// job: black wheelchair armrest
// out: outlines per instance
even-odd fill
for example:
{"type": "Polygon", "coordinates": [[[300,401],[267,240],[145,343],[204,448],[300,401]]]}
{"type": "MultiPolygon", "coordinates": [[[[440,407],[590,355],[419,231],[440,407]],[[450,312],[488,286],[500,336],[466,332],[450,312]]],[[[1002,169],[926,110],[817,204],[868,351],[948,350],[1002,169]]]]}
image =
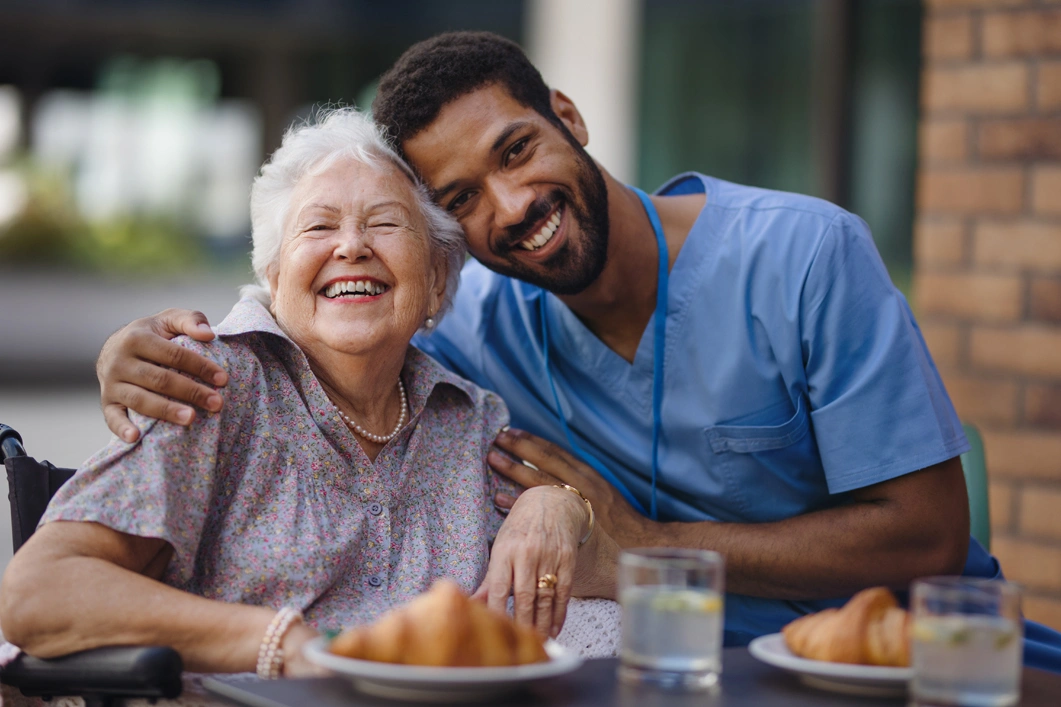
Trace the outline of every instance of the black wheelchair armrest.
{"type": "Polygon", "coordinates": [[[35,658],[24,653],[0,670],[0,682],[19,688],[24,695],[46,697],[79,695],[86,697],[86,703],[109,704],[116,698],[174,698],[180,695],[182,687],[181,678],[183,663],[180,655],[174,649],[166,647],[102,647],[51,659],[35,658]]]}

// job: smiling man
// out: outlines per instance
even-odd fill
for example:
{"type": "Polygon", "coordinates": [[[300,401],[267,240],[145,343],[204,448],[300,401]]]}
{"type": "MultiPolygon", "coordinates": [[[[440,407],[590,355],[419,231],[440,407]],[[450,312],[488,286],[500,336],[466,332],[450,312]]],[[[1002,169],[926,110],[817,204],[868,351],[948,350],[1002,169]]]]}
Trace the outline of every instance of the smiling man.
{"type": "MultiPolygon", "coordinates": [[[[908,306],[892,285],[864,222],[833,204],[807,197],[740,186],[699,174],[678,175],[650,197],[617,182],[584,151],[590,135],[572,100],[546,85],[516,44],[487,33],[451,33],[414,45],[382,79],[373,111],[440,203],[464,228],[475,261],[466,265],[453,312],[418,345],[456,372],[503,395],[518,429],[500,435],[492,467],[527,486],[564,482],[591,498],[601,523],[622,546],[666,545],[717,549],[727,561],[726,643],[737,646],[874,584],[904,590],[915,576],[944,574],[998,575],[998,565],[969,535],[968,505],[959,455],[969,446],[908,306]]],[[[164,339],[182,332],[209,339],[201,314],[172,312],[132,324],[107,343],[99,365],[107,422],[116,433],[135,440],[125,407],[179,422],[188,422],[193,410],[156,393],[217,410],[219,394],[182,376],[150,369],[143,361],[160,362],[221,385],[224,373],[164,339]]],[[[1029,643],[1028,659],[1048,664],[1059,655],[1029,643]]]]}

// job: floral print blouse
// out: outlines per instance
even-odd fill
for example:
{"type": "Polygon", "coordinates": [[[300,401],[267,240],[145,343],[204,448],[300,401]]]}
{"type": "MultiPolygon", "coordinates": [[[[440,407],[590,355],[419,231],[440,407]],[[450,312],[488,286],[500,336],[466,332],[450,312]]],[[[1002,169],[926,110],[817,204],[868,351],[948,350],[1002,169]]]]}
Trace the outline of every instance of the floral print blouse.
{"type": "Polygon", "coordinates": [[[219,601],[301,609],[308,623],[322,630],[370,622],[384,611],[423,592],[438,578],[450,577],[471,593],[485,576],[489,544],[503,520],[491,501],[495,491],[517,492],[510,482],[492,473],[484,460],[494,436],[509,420],[502,399],[445,370],[431,358],[410,345],[402,371],[412,417],[372,462],[362,450],[312,373],[306,358],[259,301],[244,297],[217,328],[218,338],[206,344],[182,337],[180,343],[217,361],[230,375],[221,412],[200,414],[189,428],[134,415],[142,436],[132,445],[116,439],[86,462],[54,497],[42,521],[91,521],[131,535],[163,539],[175,549],[163,581],[180,589],[219,601]]]}

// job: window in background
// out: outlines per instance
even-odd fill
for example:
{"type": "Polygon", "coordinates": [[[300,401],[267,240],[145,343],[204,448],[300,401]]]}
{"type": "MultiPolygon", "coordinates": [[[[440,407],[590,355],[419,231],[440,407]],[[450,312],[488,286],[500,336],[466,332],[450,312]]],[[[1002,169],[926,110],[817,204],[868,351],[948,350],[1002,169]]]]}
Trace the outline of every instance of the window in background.
{"type": "Polygon", "coordinates": [[[25,207],[27,196],[24,180],[15,168],[16,150],[20,140],[21,108],[21,100],[18,90],[12,86],[0,86],[0,229],[15,219],[25,207]]]}
{"type": "Polygon", "coordinates": [[[877,245],[894,281],[904,292],[908,292],[911,279],[917,144],[921,30],[921,5],[915,0],[862,0],[854,5],[853,26],[849,171],[850,183],[846,207],[863,217],[872,227],[877,245]]]}
{"type": "Polygon", "coordinates": [[[246,197],[261,159],[261,124],[256,108],[244,100],[218,99],[220,79],[215,64],[204,60],[116,58],[102,65],[96,91],[53,90],[39,97],[30,120],[32,138],[23,167],[30,192],[26,207],[0,237],[22,261],[55,262],[98,269],[172,269],[208,261],[208,255],[244,257],[250,228],[246,197]]]}
{"type": "Polygon", "coordinates": [[[695,170],[740,183],[813,195],[832,200],[866,219],[895,282],[903,289],[908,287],[911,255],[920,46],[921,9],[918,0],[821,0],[798,2],[778,0],[651,0],[645,3],[641,95],[639,182],[651,189],[681,171],[695,170]]]}
{"type": "Polygon", "coordinates": [[[731,181],[777,189],[815,193],[814,161],[810,143],[812,28],[812,2],[691,2],[684,0],[646,2],[641,97],[641,182],[652,189],[681,171],[698,170],[731,181]]]}

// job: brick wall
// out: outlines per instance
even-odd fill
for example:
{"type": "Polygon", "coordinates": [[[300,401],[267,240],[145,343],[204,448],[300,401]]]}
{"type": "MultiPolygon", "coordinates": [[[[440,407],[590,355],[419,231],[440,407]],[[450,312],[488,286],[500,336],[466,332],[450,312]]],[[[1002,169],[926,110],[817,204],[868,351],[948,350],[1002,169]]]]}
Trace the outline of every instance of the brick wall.
{"type": "Polygon", "coordinates": [[[1029,617],[1061,629],[1061,0],[926,0],[915,258],[914,296],[924,334],[960,415],[983,430],[989,475],[994,550],[1008,576],[1026,587],[1025,611],[1029,617]]]}

